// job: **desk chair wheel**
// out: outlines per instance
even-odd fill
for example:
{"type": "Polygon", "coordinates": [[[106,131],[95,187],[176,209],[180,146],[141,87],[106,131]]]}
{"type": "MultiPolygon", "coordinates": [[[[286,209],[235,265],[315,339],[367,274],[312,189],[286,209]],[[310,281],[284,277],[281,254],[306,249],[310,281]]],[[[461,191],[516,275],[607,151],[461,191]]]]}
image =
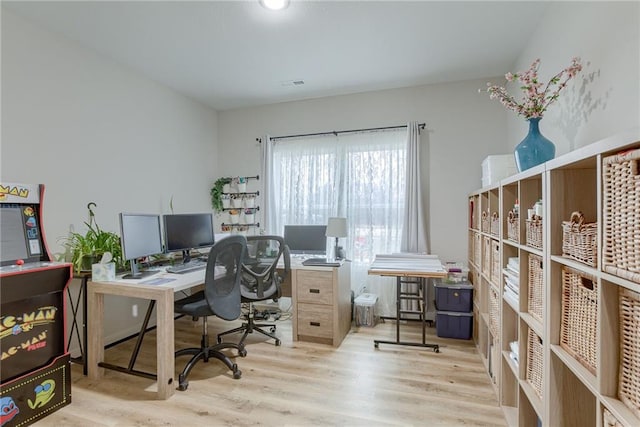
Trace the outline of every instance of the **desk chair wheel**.
{"type": "Polygon", "coordinates": [[[237,380],[238,379],[240,379],[242,374],[241,370],[237,369],[237,365],[236,367],[234,364],[235,368],[233,372],[233,378],[237,380]]]}
{"type": "Polygon", "coordinates": [[[276,339],[275,341],[275,345],[278,346],[282,345],[281,344],[281,340],[280,339],[276,339]]]}
{"type": "Polygon", "coordinates": [[[246,357],[247,353],[246,349],[243,348],[242,350],[238,350],[238,355],[241,357],[246,357]]]}
{"type": "Polygon", "coordinates": [[[177,389],[180,391],[186,391],[188,387],[189,383],[181,374],[179,377],[179,384],[177,389]]]}
{"type": "Polygon", "coordinates": [[[439,353],[440,351],[439,352],[439,347],[434,347],[434,351],[435,353],[439,353]]]}
{"type": "Polygon", "coordinates": [[[270,328],[270,332],[272,333],[275,333],[276,332],[276,328],[277,327],[273,326],[270,328]]]}

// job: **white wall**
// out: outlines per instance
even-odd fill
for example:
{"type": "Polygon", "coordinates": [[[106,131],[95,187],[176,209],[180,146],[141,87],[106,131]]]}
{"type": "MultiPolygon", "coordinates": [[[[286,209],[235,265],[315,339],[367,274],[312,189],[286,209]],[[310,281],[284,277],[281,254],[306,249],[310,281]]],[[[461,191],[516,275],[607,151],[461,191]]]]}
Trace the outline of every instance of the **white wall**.
{"type": "MultiPolygon", "coordinates": [[[[561,94],[558,102],[552,105],[540,124],[541,132],[555,144],[557,156],[633,127],[640,126],[640,2],[553,2],[526,47],[520,56],[512,71],[526,70],[536,57],[541,59],[540,76],[544,82],[569,65],[572,57],[581,57],[584,65],[582,73],[572,80],[561,94]]],[[[509,111],[508,133],[510,146],[515,147],[526,135],[528,127],[523,119],[509,111]]],[[[516,94],[517,89],[509,87],[511,93],[516,94]]]]}
{"type": "Polygon", "coordinates": [[[422,167],[426,177],[430,181],[429,208],[431,251],[448,260],[466,260],[467,234],[467,211],[466,194],[481,186],[481,162],[487,155],[506,153],[506,116],[500,104],[489,101],[487,95],[478,93],[478,89],[486,86],[486,79],[448,84],[432,85],[284,103],[260,107],[219,112],[219,124],[220,158],[225,160],[219,164],[221,174],[229,176],[254,175],[260,171],[260,149],[255,139],[267,133],[273,136],[396,125],[413,120],[426,123],[427,131],[422,133],[422,143],[430,161],[422,167]]]}
{"type": "MultiPolygon", "coordinates": [[[[87,216],[86,204],[90,201],[97,203],[96,215],[99,225],[104,229],[118,232],[117,214],[122,211],[160,213],[169,212],[169,202],[172,196],[175,212],[210,211],[209,188],[216,176],[217,132],[217,113],[69,41],[32,25],[12,13],[2,10],[2,141],[1,180],[7,182],[42,183],[46,185],[43,223],[51,252],[60,252],[59,238],[67,234],[69,227],[84,233],[87,216]]],[[[112,316],[113,330],[132,329],[131,305],[120,300],[106,311],[112,316]]]]}

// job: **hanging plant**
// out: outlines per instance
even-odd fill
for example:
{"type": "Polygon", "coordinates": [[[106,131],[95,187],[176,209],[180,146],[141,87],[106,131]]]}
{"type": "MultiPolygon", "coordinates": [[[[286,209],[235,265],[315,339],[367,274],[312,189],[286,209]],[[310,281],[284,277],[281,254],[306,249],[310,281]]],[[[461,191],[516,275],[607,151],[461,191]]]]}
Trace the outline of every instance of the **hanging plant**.
{"type": "Polygon", "coordinates": [[[212,208],[217,212],[221,212],[223,209],[222,198],[224,185],[229,183],[232,179],[223,177],[215,181],[213,186],[210,191],[211,201],[212,208]]]}

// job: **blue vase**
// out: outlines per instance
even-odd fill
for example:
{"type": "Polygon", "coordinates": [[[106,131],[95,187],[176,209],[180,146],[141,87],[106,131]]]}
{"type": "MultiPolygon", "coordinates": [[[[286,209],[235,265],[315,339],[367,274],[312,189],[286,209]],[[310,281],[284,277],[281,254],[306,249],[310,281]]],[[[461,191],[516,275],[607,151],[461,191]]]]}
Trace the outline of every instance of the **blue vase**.
{"type": "Polygon", "coordinates": [[[541,134],[539,128],[539,122],[541,118],[532,118],[527,120],[529,121],[529,132],[525,138],[516,146],[514,154],[517,168],[521,172],[543,163],[555,157],[555,145],[541,134]]]}

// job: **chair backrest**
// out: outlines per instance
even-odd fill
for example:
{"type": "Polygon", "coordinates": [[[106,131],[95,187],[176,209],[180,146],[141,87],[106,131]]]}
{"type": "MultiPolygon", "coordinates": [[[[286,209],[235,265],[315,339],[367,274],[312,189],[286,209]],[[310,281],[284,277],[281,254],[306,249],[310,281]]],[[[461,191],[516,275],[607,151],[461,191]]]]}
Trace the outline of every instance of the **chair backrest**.
{"type": "Polygon", "coordinates": [[[220,318],[227,320],[237,319],[241,314],[241,299],[240,286],[242,271],[242,261],[246,256],[247,242],[246,237],[239,235],[233,235],[220,240],[211,248],[208,258],[205,276],[205,297],[213,313],[220,318]]]}
{"type": "Polygon", "coordinates": [[[278,299],[281,295],[281,284],[285,276],[290,271],[290,260],[288,248],[285,245],[283,237],[274,235],[257,235],[247,237],[247,256],[243,264],[243,273],[242,277],[241,290],[243,298],[251,300],[278,299]],[[283,257],[285,274],[284,275],[278,274],[277,268],[278,262],[283,257]]]}

